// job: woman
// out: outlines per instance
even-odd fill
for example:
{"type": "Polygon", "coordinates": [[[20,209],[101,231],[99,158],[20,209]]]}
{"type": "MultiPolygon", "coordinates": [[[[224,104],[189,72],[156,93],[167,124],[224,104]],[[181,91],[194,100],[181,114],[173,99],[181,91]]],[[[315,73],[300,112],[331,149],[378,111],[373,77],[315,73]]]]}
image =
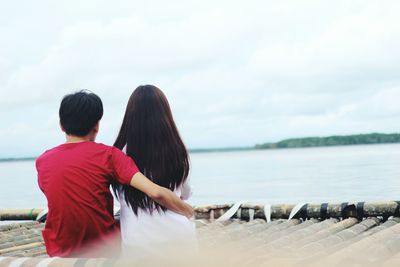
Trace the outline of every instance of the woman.
{"type": "MultiPolygon", "coordinates": [[[[165,96],[159,88],[151,85],[144,85],[135,89],[128,102],[122,125],[114,146],[122,150],[135,161],[141,172],[155,183],[173,190],[182,200],[187,200],[191,194],[188,178],[189,170],[189,157],[173,119],[171,109],[165,96]]],[[[130,187],[120,185],[114,188],[121,204],[121,228],[123,255],[137,257],[152,255],[160,255],[165,252],[166,247],[171,248],[171,244],[180,248],[188,248],[193,252],[196,248],[195,226],[192,221],[181,215],[166,209],[155,202],[140,191],[130,187]]]]}

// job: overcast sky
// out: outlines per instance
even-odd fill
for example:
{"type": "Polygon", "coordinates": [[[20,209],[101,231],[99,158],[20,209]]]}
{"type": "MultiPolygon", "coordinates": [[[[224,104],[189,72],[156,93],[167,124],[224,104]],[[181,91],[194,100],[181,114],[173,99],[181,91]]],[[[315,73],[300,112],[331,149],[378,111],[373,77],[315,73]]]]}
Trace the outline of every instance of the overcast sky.
{"type": "Polygon", "coordinates": [[[142,84],[153,84],[161,88],[169,99],[178,127],[187,146],[191,148],[245,146],[292,137],[318,136],[378,132],[399,132],[400,118],[400,1],[264,1],[182,1],[101,1],[97,0],[41,1],[3,1],[0,10],[0,157],[33,156],[64,141],[64,137],[58,126],[58,106],[64,95],[80,88],[91,89],[103,99],[105,110],[98,141],[111,145],[118,131],[127,101],[134,88],[142,84]]]}

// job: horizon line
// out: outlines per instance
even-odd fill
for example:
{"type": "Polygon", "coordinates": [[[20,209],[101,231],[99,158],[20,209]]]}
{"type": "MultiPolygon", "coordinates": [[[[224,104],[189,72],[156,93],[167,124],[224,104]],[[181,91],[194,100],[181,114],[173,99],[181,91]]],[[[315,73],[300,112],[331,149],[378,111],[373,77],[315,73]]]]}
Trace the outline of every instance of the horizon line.
{"type": "MultiPolygon", "coordinates": [[[[188,148],[188,153],[196,153],[219,152],[242,151],[255,150],[264,150],[257,147],[260,145],[267,144],[275,144],[283,141],[296,139],[317,138],[341,137],[355,136],[360,135],[369,135],[376,134],[383,135],[400,134],[398,133],[387,133],[371,132],[369,133],[356,134],[340,135],[318,136],[296,137],[283,139],[275,142],[267,142],[250,146],[232,146],[228,147],[200,148],[188,148]]],[[[8,157],[0,158],[0,162],[23,161],[28,161],[36,159],[39,156],[23,156],[19,157],[8,157]]],[[[266,149],[280,149],[301,148],[311,148],[309,147],[296,147],[280,148],[263,148],[266,149]]],[[[367,145],[382,144],[386,143],[372,143],[370,144],[352,144],[355,145],[367,145]]],[[[337,146],[350,146],[348,145],[334,145],[337,146]]]]}

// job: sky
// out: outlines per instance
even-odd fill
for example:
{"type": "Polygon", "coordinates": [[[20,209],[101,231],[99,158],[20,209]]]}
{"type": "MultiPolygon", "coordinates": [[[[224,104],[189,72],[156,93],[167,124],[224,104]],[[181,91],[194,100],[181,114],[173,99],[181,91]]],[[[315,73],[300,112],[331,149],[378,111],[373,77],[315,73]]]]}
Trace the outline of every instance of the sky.
{"type": "Polygon", "coordinates": [[[3,1],[0,14],[0,157],[34,156],[65,141],[64,135],[59,128],[58,107],[63,96],[80,89],[90,89],[102,98],[105,111],[97,141],[112,144],[118,132],[129,96],[138,85],[153,84],[162,89],[169,100],[177,126],[187,147],[198,148],[251,146],[260,143],[278,141],[286,138],[379,132],[390,133],[399,132],[400,116],[400,9],[400,1],[351,1],[347,0],[327,1],[304,0],[300,1],[213,1],[208,0],[134,1],[77,0],[61,1],[3,1]]]}

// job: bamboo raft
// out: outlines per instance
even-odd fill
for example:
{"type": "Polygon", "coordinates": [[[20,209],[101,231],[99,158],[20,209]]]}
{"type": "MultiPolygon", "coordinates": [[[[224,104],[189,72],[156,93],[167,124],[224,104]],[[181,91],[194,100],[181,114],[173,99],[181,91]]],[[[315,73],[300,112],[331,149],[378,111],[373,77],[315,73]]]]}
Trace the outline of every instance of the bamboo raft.
{"type": "MultiPolygon", "coordinates": [[[[273,205],[253,203],[244,203],[213,205],[195,208],[195,219],[199,244],[199,256],[189,264],[193,266],[215,265],[246,266],[361,266],[400,266],[400,202],[396,201],[382,202],[332,203],[287,205],[273,205]]],[[[42,209],[25,209],[21,210],[0,210],[0,221],[24,221],[0,226],[0,266],[132,266],[132,262],[128,263],[122,259],[48,258],[41,235],[46,212],[42,209]]]]}

